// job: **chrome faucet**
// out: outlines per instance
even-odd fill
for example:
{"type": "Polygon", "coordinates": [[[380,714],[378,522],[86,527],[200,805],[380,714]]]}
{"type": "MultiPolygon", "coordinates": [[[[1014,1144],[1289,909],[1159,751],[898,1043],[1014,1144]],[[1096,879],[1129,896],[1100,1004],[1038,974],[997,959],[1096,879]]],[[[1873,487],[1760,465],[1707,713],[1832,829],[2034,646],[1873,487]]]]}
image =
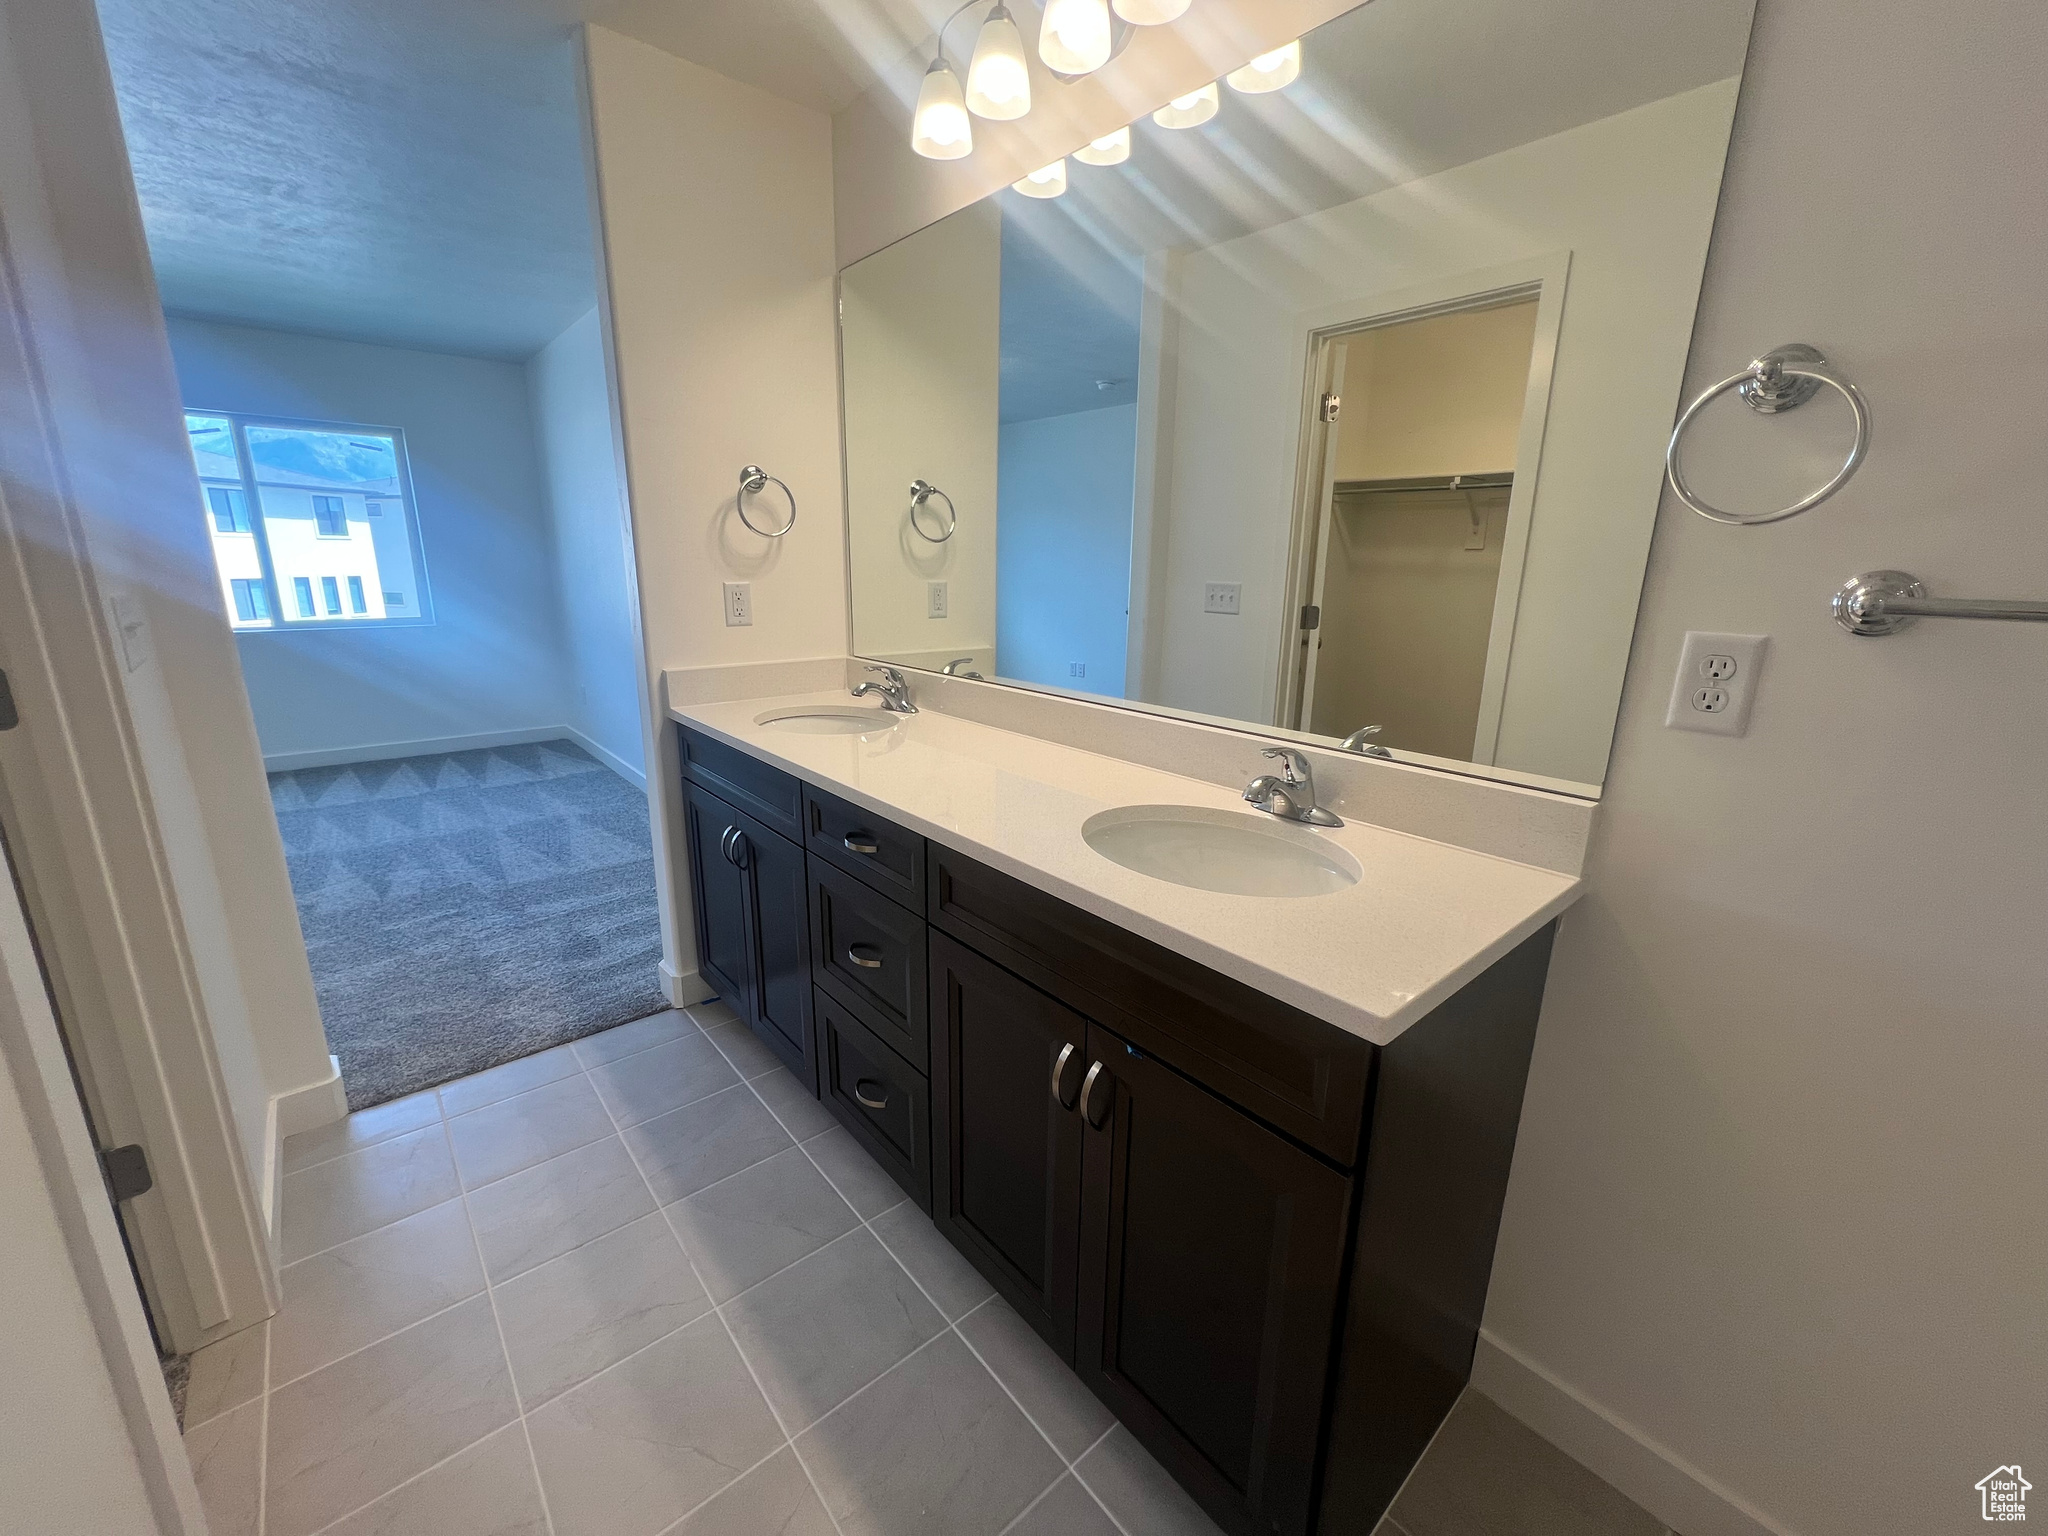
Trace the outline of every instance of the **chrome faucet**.
{"type": "Polygon", "coordinates": [[[947,662],[941,670],[943,675],[962,677],[975,680],[985,680],[979,672],[971,670],[960,670],[973,660],[972,655],[955,658],[947,662]]]}
{"type": "Polygon", "coordinates": [[[1361,727],[1343,739],[1340,745],[1340,750],[1382,758],[1390,758],[1392,753],[1385,747],[1371,742],[1367,739],[1381,733],[1383,726],[1376,724],[1361,727]]]}
{"type": "Polygon", "coordinates": [[[1282,766],[1280,775],[1262,774],[1249,781],[1243,793],[1244,800],[1277,817],[1317,826],[1332,827],[1344,825],[1340,818],[1317,803],[1311,765],[1303,753],[1293,748],[1271,747],[1262,750],[1262,756],[1278,760],[1282,766]]]}
{"type": "Polygon", "coordinates": [[[851,691],[853,697],[864,697],[871,693],[880,695],[882,709],[887,712],[907,715],[917,713],[919,708],[912,702],[906,681],[901,672],[892,666],[868,664],[865,669],[882,675],[882,682],[865,681],[855,686],[851,691]]]}

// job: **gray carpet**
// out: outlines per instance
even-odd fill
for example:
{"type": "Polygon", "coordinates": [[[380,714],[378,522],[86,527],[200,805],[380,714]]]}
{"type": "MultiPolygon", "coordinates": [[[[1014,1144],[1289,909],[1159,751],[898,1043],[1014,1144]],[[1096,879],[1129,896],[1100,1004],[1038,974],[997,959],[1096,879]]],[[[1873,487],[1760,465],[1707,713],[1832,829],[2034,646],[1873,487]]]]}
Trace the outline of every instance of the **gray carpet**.
{"type": "Polygon", "coordinates": [[[351,1110],[358,1110],[662,1010],[657,971],[660,947],[650,830],[644,793],[566,740],[273,774],[270,783],[330,1048],[339,1058],[351,1110]]]}

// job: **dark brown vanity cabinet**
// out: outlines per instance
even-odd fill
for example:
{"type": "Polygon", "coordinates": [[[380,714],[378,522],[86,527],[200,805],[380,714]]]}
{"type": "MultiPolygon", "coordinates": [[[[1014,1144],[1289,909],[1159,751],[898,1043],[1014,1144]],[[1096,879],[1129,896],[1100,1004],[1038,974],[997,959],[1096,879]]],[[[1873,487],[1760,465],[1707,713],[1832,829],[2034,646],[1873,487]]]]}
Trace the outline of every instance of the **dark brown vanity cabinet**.
{"type": "Polygon", "coordinates": [[[685,785],[701,967],[786,1060],[818,1064],[800,1075],[958,1247],[1231,1536],[1344,1536],[1371,1531],[1469,1376],[1554,929],[1543,927],[1382,1048],[696,733],[684,731],[685,785]]]}
{"type": "Polygon", "coordinates": [[[816,1091],[815,1033],[805,857],[801,846],[696,784],[684,784],[684,805],[699,967],[721,996],[802,1082],[816,1091]]]}

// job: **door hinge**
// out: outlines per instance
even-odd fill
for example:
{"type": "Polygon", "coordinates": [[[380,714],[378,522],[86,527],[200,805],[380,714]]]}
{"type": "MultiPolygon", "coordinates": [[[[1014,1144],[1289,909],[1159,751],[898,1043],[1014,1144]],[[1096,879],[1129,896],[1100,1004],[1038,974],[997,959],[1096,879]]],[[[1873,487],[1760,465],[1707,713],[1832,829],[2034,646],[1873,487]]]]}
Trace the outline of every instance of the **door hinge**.
{"type": "Polygon", "coordinates": [[[127,1201],[153,1189],[153,1178],[144,1148],[138,1144],[128,1144],[103,1151],[100,1156],[111,1199],[116,1203],[127,1201]]]}
{"type": "Polygon", "coordinates": [[[14,729],[19,723],[19,715],[5,671],[0,671],[0,730],[14,729]]]}
{"type": "Polygon", "coordinates": [[[1319,605],[1304,605],[1301,611],[1300,628],[1306,631],[1312,631],[1319,628],[1320,620],[1320,610],[1319,605]]]}
{"type": "Polygon", "coordinates": [[[1325,423],[1334,423],[1338,421],[1341,407],[1341,398],[1338,394],[1325,392],[1321,397],[1320,408],[1320,420],[1325,423]]]}

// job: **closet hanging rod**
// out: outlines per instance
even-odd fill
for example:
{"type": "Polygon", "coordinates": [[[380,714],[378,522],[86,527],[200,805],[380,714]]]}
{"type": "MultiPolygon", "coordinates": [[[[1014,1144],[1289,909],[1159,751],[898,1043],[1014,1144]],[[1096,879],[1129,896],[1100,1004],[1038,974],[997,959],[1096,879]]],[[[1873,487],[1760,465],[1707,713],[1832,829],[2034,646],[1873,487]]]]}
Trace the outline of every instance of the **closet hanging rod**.
{"type": "Polygon", "coordinates": [[[1511,471],[1442,476],[1403,478],[1339,480],[1335,482],[1336,494],[1357,494],[1395,492],[1444,492],[1504,488],[1511,488],[1514,477],[1511,471]]]}

